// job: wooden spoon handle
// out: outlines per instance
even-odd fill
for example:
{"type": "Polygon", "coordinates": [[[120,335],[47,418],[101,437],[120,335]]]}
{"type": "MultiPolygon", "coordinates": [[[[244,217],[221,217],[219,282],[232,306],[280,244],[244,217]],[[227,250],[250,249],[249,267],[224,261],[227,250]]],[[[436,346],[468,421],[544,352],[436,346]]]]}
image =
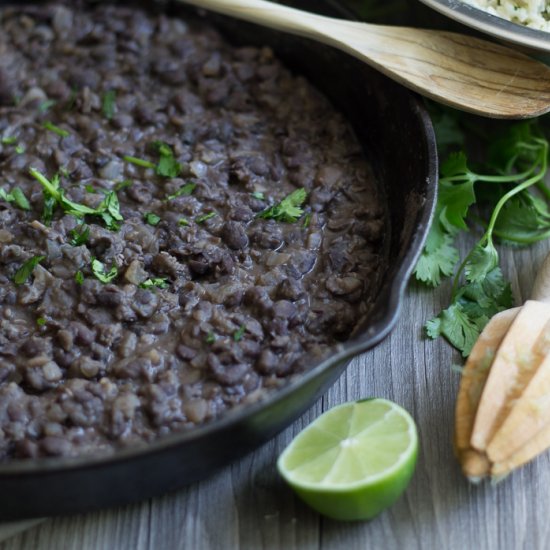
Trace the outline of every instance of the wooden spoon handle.
{"type": "Polygon", "coordinates": [[[383,26],[321,16],[264,0],[178,0],[183,2],[265,26],[314,39],[340,49],[369,64],[396,81],[426,96],[456,108],[486,116],[498,118],[526,118],[540,115],[550,110],[550,68],[545,65],[507,47],[470,36],[434,30],[383,26]]]}
{"type": "Polygon", "coordinates": [[[537,274],[532,291],[532,299],[538,301],[550,303],[550,255],[549,253],[543,262],[537,274]]]}

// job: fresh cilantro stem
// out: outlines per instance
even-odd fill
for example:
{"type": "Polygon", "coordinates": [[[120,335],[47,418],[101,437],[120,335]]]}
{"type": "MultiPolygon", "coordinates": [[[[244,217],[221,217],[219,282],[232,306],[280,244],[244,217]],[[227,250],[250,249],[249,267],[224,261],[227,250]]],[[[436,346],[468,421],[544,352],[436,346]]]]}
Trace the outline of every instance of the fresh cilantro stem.
{"type": "Polygon", "coordinates": [[[70,132],[64,129],[59,127],[48,121],[43,123],[43,127],[48,130],[54,133],[63,138],[69,137],[70,133],[70,132]]]}
{"type": "MultiPolygon", "coordinates": [[[[539,171],[506,193],[500,198],[495,207],[490,218],[488,226],[484,234],[475,246],[470,251],[461,264],[453,280],[452,293],[452,300],[456,299],[460,281],[460,277],[466,266],[471,260],[477,249],[482,246],[486,245],[494,248],[494,244],[492,238],[496,222],[501,211],[506,202],[516,195],[528,188],[542,181],[548,169],[548,142],[539,139],[538,141],[542,150],[540,156],[540,167],[539,171]]],[[[531,174],[536,170],[536,166],[524,173],[531,174]]]]}
{"type": "Polygon", "coordinates": [[[141,167],[151,169],[156,169],[156,164],[153,163],[144,159],[139,158],[131,156],[125,156],[124,155],[123,160],[127,162],[135,165],[141,167]]]}
{"type": "Polygon", "coordinates": [[[60,200],[60,195],[57,187],[51,182],[42,174],[36,169],[31,167],[29,170],[29,172],[43,187],[49,194],[58,201],[60,200]]]}

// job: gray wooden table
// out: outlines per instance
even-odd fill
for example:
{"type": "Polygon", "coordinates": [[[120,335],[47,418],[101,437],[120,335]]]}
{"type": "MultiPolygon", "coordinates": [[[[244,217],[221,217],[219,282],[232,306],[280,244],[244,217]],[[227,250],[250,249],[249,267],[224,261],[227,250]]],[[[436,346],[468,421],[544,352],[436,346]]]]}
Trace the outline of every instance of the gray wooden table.
{"type": "MultiPolygon", "coordinates": [[[[398,324],[388,338],[373,350],[357,358],[333,387],[311,410],[277,437],[252,454],[224,469],[212,477],[176,493],[126,507],[76,517],[49,519],[0,544],[0,550],[77,550],[268,549],[418,549],[505,550],[550,548],[550,455],[544,455],[495,486],[488,484],[473,487],[462,478],[452,453],[451,442],[454,401],[459,377],[450,367],[462,360],[444,341],[425,340],[422,324],[447,302],[449,289],[447,285],[436,291],[425,290],[413,283],[407,294],[398,324]],[[298,501],[277,476],[275,465],[277,457],[295,434],[327,408],[343,402],[367,396],[382,396],[398,402],[412,413],[419,427],[421,451],[415,475],[406,493],[392,508],[369,523],[339,523],[322,518],[298,501]]],[[[537,269],[548,250],[546,243],[524,250],[502,250],[503,268],[512,283],[517,302],[527,299],[537,269]]]]}

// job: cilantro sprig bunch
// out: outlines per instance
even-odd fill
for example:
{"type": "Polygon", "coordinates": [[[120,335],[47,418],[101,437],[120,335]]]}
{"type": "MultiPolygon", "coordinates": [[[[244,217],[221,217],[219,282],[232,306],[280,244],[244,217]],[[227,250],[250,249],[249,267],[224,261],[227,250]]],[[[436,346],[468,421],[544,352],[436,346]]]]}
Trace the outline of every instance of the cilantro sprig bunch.
{"type": "MultiPolygon", "coordinates": [[[[510,126],[499,138],[486,140],[487,160],[478,168],[474,168],[464,151],[451,153],[440,166],[439,196],[434,220],[423,252],[415,270],[416,279],[435,288],[447,277],[453,277],[450,305],[426,325],[428,337],[442,336],[467,356],[484,326],[494,314],[512,306],[511,290],[499,267],[499,254],[495,242],[516,246],[531,244],[550,237],[550,213],[548,206],[550,191],[544,181],[548,168],[549,144],[537,122],[522,122],[510,126]],[[462,260],[456,245],[457,237],[463,232],[482,227],[482,235],[462,260]]],[[[452,134],[447,123],[440,133],[447,137],[452,134]]]]}

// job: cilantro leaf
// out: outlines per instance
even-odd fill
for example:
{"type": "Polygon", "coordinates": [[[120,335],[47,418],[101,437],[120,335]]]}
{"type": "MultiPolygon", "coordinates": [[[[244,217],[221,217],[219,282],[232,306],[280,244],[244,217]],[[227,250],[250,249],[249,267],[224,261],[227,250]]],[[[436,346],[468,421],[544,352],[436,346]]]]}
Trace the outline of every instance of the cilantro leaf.
{"type": "Polygon", "coordinates": [[[45,113],[49,110],[58,103],[54,100],[49,99],[40,103],[38,107],[39,112],[44,113],[45,113]]]}
{"type": "Polygon", "coordinates": [[[44,202],[42,216],[42,220],[45,225],[49,226],[53,218],[53,214],[57,203],[54,197],[50,195],[45,191],[43,191],[44,202]]]}
{"type": "Polygon", "coordinates": [[[438,286],[441,282],[441,276],[449,276],[453,274],[456,265],[459,259],[459,252],[453,244],[454,240],[452,236],[437,230],[438,224],[434,223],[428,236],[425,247],[415,268],[415,275],[417,279],[424,283],[434,287],[438,286]]]}
{"type": "Polygon", "coordinates": [[[175,158],[172,149],[165,143],[157,141],[154,144],[160,156],[160,158],[156,168],[157,175],[169,178],[175,178],[179,176],[182,170],[182,166],[175,158]]]}
{"type": "Polygon", "coordinates": [[[511,285],[505,280],[500,268],[497,267],[488,273],[482,281],[474,283],[469,283],[460,288],[457,298],[457,302],[461,304],[465,312],[472,318],[489,318],[502,310],[510,308],[513,304],[511,285]]]}
{"type": "Polygon", "coordinates": [[[239,329],[233,334],[233,339],[236,343],[237,342],[241,341],[245,333],[246,329],[245,325],[241,325],[239,329]]]}
{"type": "Polygon", "coordinates": [[[464,310],[461,304],[455,303],[448,308],[444,310],[435,318],[427,322],[426,327],[427,334],[430,338],[434,339],[439,336],[443,336],[454,346],[462,351],[463,356],[468,356],[484,325],[488,319],[471,319],[464,310]]]}
{"type": "Polygon", "coordinates": [[[468,169],[466,156],[462,153],[452,153],[441,166],[441,173],[443,176],[440,181],[438,203],[438,215],[441,222],[449,232],[454,232],[456,228],[460,230],[468,229],[465,221],[469,208],[476,200],[474,189],[474,184],[477,178],[475,174],[468,169]]]}
{"type": "Polygon", "coordinates": [[[484,243],[478,243],[469,255],[464,267],[466,279],[471,282],[478,282],[484,279],[487,275],[487,274],[498,266],[498,253],[491,241],[484,243]]]}
{"type": "Polygon", "coordinates": [[[149,212],[144,215],[144,219],[146,223],[152,226],[156,226],[161,220],[160,216],[157,215],[149,212]]]}
{"type": "Polygon", "coordinates": [[[106,273],[106,268],[104,264],[95,258],[93,258],[91,264],[92,272],[97,279],[101,282],[105,284],[110,282],[114,280],[118,275],[118,270],[116,266],[112,266],[110,270],[106,273]]]}
{"type": "Polygon", "coordinates": [[[508,201],[501,211],[494,228],[494,234],[509,244],[518,244],[522,245],[532,243],[547,238],[550,234],[550,212],[546,204],[540,197],[537,197],[526,191],[508,201]]]}
{"type": "Polygon", "coordinates": [[[109,90],[104,94],[102,104],[102,111],[104,116],[109,120],[113,118],[115,113],[116,105],[116,97],[117,95],[115,90],[109,90]]]}
{"type": "Polygon", "coordinates": [[[79,270],[75,274],[75,280],[78,285],[82,285],[84,281],[84,276],[83,272],[79,270]]]}
{"type": "Polygon", "coordinates": [[[139,285],[141,288],[146,289],[157,288],[164,289],[168,288],[169,284],[167,282],[167,278],[154,278],[152,279],[148,279],[139,285]]]}
{"type": "Polygon", "coordinates": [[[81,246],[87,243],[90,233],[90,229],[87,225],[82,225],[77,228],[68,231],[71,238],[69,242],[74,247],[81,246]]]}
{"type": "Polygon", "coordinates": [[[277,204],[268,208],[256,215],[256,218],[269,219],[288,223],[292,223],[298,220],[303,215],[303,209],[301,208],[307,197],[307,193],[304,188],[300,188],[291,193],[277,204]]]}
{"type": "Polygon", "coordinates": [[[175,159],[173,152],[169,145],[160,141],[154,141],[153,145],[159,155],[159,160],[157,164],[147,160],[131,156],[124,156],[123,160],[138,166],[154,170],[157,175],[168,178],[175,178],[179,176],[183,168],[181,164],[175,159]]]}
{"type": "Polygon", "coordinates": [[[30,210],[31,208],[30,204],[23,192],[19,187],[15,187],[9,194],[4,189],[0,188],[0,200],[3,200],[9,203],[14,203],[19,208],[23,210],[30,210]]]}
{"type": "Polygon", "coordinates": [[[435,110],[431,108],[431,116],[436,135],[438,148],[445,150],[452,146],[463,147],[465,140],[465,135],[458,122],[456,111],[452,111],[432,112],[435,110]]]}
{"type": "Polygon", "coordinates": [[[22,264],[15,274],[14,279],[14,284],[21,285],[25,283],[31,275],[37,265],[45,259],[45,256],[40,256],[36,255],[38,256],[34,256],[22,264]]]}
{"type": "Polygon", "coordinates": [[[427,335],[431,338],[441,336],[445,337],[449,342],[461,351],[464,356],[468,356],[474,343],[489,320],[495,314],[512,306],[512,297],[510,285],[504,278],[499,268],[495,268],[480,282],[467,284],[461,288],[455,301],[445,310],[426,324],[427,335]]]}
{"type": "Polygon", "coordinates": [[[196,184],[192,183],[187,183],[181,187],[174,193],[166,197],[166,200],[169,201],[181,196],[190,196],[193,192],[197,186],[196,184]]]}
{"type": "Polygon", "coordinates": [[[117,222],[124,220],[120,212],[120,204],[117,195],[115,191],[109,191],[104,198],[95,211],[94,214],[100,216],[103,220],[107,228],[114,231],[119,230],[119,225],[117,222]]]}

